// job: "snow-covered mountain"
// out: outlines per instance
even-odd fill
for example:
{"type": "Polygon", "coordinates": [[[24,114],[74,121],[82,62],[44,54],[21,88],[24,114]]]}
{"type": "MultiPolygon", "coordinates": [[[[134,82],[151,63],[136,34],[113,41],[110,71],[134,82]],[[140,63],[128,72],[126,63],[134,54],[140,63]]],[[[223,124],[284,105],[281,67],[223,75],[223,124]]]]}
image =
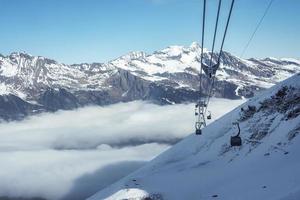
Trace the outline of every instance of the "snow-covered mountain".
{"type": "MultiPolygon", "coordinates": [[[[61,109],[71,109],[91,104],[104,105],[123,101],[146,100],[161,104],[178,103],[194,101],[197,99],[199,60],[201,49],[197,42],[188,47],[178,46],[172,46],[148,55],[143,52],[133,52],[106,63],[86,63],[70,65],[63,64],[41,56],[34,56],[24,53],[13,53],[7,57],[0,54],[0,102],[1,118],[10,119],[21,118],[29,114],[45,111],[55,111],[61,109]]],[[[221,58],[221,65],[217,75],[215,96],[229,98],[251,97],[258,90],[269,87],[278,82],[300,71],[300,61],[295,59],[278,59],[274,58],[258,59],[241,59],[225,52],[221,58]]],[[[204,49],[204,61],[208,64],[211,53],[204,49]]],[[[203,87],[207,87],[207,81],[205,77],[203,87]]],[[[213,54],[214,63],[217,55],[213,54]]]]}
{"type": "Polygon", "coordinates": [[[208,126],[203,130],[204,134],[200,136],[191,135],[163,153],[142,168],[89,198],[88,200],[119,200],[123,199],[150,200],[180,200],[184,199],[195,200],[221,199],[226,200],[240,199],[247,200],[257,199],[272,200],[295,200],[300,199],[300,162],[299,158],[300,146],[300,74],[298,74],[260,94],[208,126]],[[241,135],[243,142],[242,147],[231,147],[229,142],[231,136],[238,132],[232,122],[239,122],[241,129],[241,135]]]}

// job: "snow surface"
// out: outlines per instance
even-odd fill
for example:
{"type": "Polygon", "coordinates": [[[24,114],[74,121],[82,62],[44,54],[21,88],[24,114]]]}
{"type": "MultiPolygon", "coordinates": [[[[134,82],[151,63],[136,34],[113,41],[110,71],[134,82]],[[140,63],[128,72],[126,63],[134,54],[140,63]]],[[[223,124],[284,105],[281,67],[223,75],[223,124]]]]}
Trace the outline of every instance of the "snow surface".
{"type": "Polygon", "coordinates": [[[282,58],[279,60],[283,61],[294,62],[300,64],[300,60],[293,58],[282,58]]]}
{"type": "Polygon", "coordinates": [[[286,113],[282,113],[269,109],[257,111],[250,117],[240,122],[243,145],[239,147],[230,147],[229,142],[230,136],[235,135],[236,131],[232,123],[241,118],[242,114],[241,108],[245,108],[249,105],[259,108],[262,102],[274,95],[284,86],[291,86],[295,88],[298,99],[290,109],[294,109],[293,106],[299,106],[300,74],[298,74],[264,92],[259,96],[255,97],[218,120],[203,129],[204,134],[200,136],[192,134],[157,157],[144,167],[91,197],[87,200],[98,200],[107,199],[111,200],[132,199],[151,199],[180,200],[184,199],[195,200],[208,199],[237,200],[251,200],[255,199],[272,200],[300,200],[300,161],[299,157],[300,147],[300,114],[293,118],[286,121],[286,113]],[[298,134],[292,140],[288,138],[291,133],[298,134]],[[263,133],[267,134],[261,138],[252,140],[263,133]]]}
{"type": "Polygon", "coordinates": [[[0,83],[0,95],[4,95],[9,94],[9,92],[6,85],[2,83],[0,83]]]}

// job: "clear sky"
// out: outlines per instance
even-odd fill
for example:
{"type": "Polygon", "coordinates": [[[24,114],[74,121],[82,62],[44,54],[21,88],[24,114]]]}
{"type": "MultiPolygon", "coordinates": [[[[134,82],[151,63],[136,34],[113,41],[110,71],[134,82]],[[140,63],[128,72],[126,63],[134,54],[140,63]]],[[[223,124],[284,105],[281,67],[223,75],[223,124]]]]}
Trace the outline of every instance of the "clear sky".
{"type": "MultiPolygon", "coordinates": [[[[58,60],[65,63],[94,62],[105,62],[132,51],[140,50],[149,53],[171,45],[189,45],[194,41],[200,42],[201,36],[202,4],[203,0],[0,0],[0,53],[6,55],[16,51],[23,51],[35,55],[40,55],[58,60]]],[[[261,26],[245,54],[244,57],[291,57],[300,58],[300,0],[274,0],[273,4],[261,26]]],[[[239,56],[270,0],[236,0],[226,42],[223,49],[239,56]]],[[[206,39],[205,47],[210,48],[217,4],[217,0],[208,0],[208,18],[207,22],[208,28],[206,34],[211,36],[206,39]]],[[[224,23],[231,0],[224,0],[220,20],[224,23]]]]}

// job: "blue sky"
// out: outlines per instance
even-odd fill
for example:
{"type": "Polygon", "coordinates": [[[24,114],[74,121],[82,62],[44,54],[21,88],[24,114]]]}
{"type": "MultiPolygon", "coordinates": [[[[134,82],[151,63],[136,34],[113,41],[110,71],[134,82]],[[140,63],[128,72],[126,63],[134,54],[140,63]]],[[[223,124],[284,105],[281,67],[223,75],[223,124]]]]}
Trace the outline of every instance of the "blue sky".
{"type": "MultiPolygon", "coordinates": [[[[17,51],[24,51],[34,55],[42,55],[66,63],[95,62],[105,62],[132,51],[140,50],[149,53],[171,45],[189,45],[194,41],[200,42],[201,36],[202,0],[0,0],[0,53],[5,55],[17,51]]],[[[273,5],[245,54],[244,57],[291,57],[300,58],[300,0],[274,0],[273,5]]],[[[270,0],[236,0],[227,39],[223,49],[239,56],[268,4],[270,0]]],[[[217,4],[217,0],[208,0],[208,12],[207,23],[208,27],[206,35],[210,35],[206,41],[205,47],[210,48],[217,4]]],[[[224,22],[229,8],[230,0],[223,0],[223,8],[221,12],[221,21],[224,22]]]]}

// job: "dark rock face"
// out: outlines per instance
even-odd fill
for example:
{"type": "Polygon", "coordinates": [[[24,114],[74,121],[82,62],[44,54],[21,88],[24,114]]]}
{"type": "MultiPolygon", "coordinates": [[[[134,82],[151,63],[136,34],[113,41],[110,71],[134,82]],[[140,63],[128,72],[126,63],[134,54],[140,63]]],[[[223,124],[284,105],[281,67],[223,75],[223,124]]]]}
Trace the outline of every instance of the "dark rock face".
{"type": "Polygon", "coordinates": [[[171,87],[162,86],[162,85],[151,84],[149,87],[149,91],[148,92],[143,100],[147,100],[155,103],[163,105],[166,104],[176,104],[186,102],[192,102],[196,101],[198,96],[198,92],[190,90],[180,89],[175,89],[171,87]]]}
{"type": "Polygon", "coordinates": [[[78,99],[71,93],[64,89],[58,88],[60,89],[56,90],[50,88],[44,92],[38,100],[38,103],[42,105],[46,110],[51,111],[64,110],[68,110],[72,109],[77,108],[80,106],[78,99]]]}
{"type": "Polygon", "coordinates": [[[80,106],[91,105],[98,105],[100,106],[107,105],[119,102],[119,101],[114,100],[111,94],[110,95],[108,91],[76,91],[75,90],[74,95],[79,103],[80,106]]]}
{"type": "Polygon", "coordinates": [[[140,100],[144,98],[146,93],[149,89],[150,82],[146,81],[135,75],[134,75],[128,71],[120,69],[119,69],[117,73],[107,80],[107,84],[111,85],[112,86],[112,90],[110,92],[112,99],[116,99],[115,100],[119,99],[119,101],[125,101],[140,100]]]}
{"type": "Polygon", "coordinates": [[[16,96],[12,95],[3,95],[5,96],[0,96],[0,119],[8,120],[21,119],[26,116],[31,114],[38,113],[44,111],[42,107],[43,106],[35,105],[31,104],[27,102],[16,96]]]}

